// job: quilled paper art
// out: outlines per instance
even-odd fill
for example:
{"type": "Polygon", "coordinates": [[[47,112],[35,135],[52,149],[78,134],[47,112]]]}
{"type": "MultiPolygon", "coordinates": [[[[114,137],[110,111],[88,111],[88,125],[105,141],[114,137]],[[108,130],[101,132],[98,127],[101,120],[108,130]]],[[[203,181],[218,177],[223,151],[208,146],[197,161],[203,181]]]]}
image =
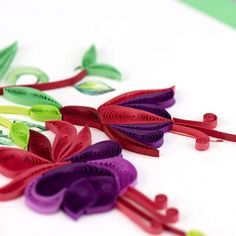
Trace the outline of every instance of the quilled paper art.
{"type": "MultiPolygon", "coordinates": [[[[0,53],[0,80],[4,78],[8,85],[16,85],[17,82],[22,76],[27,75],[35,76],[36,80],[35,84],[27,84],[22,86],[26,87],[30,87],[35,88],[41,90],[47,90],[65,87],[69,86],[73,86],[79,91],[85,94],[92,95],[97,95],[113,91],[114,89],[105,83],[100,81],[94,80],[83,82],[78,84],[86,75],[91,76],[95,76],[107,78],[118,81],[122,80],[121,79],[121,73],[114,67],[108,64],[100,63],[97,62],[97,50],[93,44],[84,54],[82,59],[81,66],[75,67],[81,71],[76,75],[71,78],[54,82],[49,82],[49,78],[47,74],[43,71],[38,68],[26,66],[20,67],[11,68],[10,67],[17,50],[17,42],[8,47],[1,50],[0,53]],[[9,67],[10,69],[7,74],[9,67]]],[[[0,90],[0,95],[3,94],[3,86],[0,90]]]]}
{"type": "MultiPolygon", "coordinates": [[[[144,90],[131,91],[120,95],[102,104],[98,109],[82,106],[63,106],[54,99],[43,92],[32,88],[22,87],[12,87],[4,89],[4,95],[8,100],[25,105],[34,105],[30,108],[21,108],[21,114],[29,115],[32,119],[43,121],[52,119],[61,119],[76,125],[87,125],[91,127],[96,128],[106,133],[109,138],[120,143],[125,149],[138,153],[151,156],[159,156],[159,150],[156,150],[164,143],[164,133],[169,132],[195,138],[195,149],[202,151],[209,149],[210,141],[220,142],[226,140],[236,142],[236,135],[218,131],[213,129],[217,126],[217,115],[210,113],[205,114],[202,121],[194,121],[176,118],[172,118],[166,109],[175,103],[174,94],[174,87],[164,89],[144,90]],[[210,140],[210,136],[218,139],[216,140],[210,140]]],[[[16,109],[8,106],[0,106],[0,113],[16,113],[16,109]]]]}
{"type": "Polygon", "coordinates": [[[56,134],[52,146],[46,136],[33,130],[28,131],[20,126],[18,129],[20,134],[18,138],[22,138],[24,144],[28,143],[27,147],[28,151],[16,148],[0,147],[0,172],[6,176],[14,179],[8,184],[0,189],[0,200],[9,200],[17,197],[21,194],[28,182],[44,172],[66,164],[69,162],[65,159],[73,154],[81,151],[91,144],[91,134],[88,127],[84,127],[78,134],[74,126],[67,122],[63,121],[51,121],[46,123],[46,128],[56,134]]]}
{"type": "Polygon", "coordinates": [[[84,214],[89,214],[103,212],[110,210],[116,207],[144,230],[153,234],[159,234],[165,230],[175,235],[197,235],[201,236],[203,234],[194,234],[187,233],[172,226],[170,224],[178,221],[179,215],[178,210],[174,208],[167,208],[167,197],[162,194],[157,196],[154,201],[132,187],[136,181],[137,173],[135,167],[130,163],[122,158],[121,147],[119,144],[113,141],[103,141],[90,146],[91,142],[91,135],[88,127],[84,127],[78,134],[74,126],[67,122],[63,121],[47,121],[46,128],[56,134],[52,146],[46,136],[34,131],[30,131],[29,142],[30,152],[16,148],[0,147],[0,172],[4,175],[13,179],[10,183],[0,188],[0,200],[5,201],[19,197],[25,191],[26,204],[34,210],[43,213],[54,213],[61,209],[69,216],[74,219],[77,219],[84,214]],[[167,209],[165,214],[158,212],[163,209],[167,209]]]}

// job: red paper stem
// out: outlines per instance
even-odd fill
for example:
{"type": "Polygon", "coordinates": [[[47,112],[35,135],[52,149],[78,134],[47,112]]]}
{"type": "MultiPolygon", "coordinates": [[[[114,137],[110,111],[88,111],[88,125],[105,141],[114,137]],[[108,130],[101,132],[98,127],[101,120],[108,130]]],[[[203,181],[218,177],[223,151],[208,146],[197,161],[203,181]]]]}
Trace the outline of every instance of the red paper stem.
{"type": "MultiPolygon", "coordinates": [[[[170,222],[174,224],[174,219],[178,220],[178,210],[171,208],[167,209],[166,214],[167,215],[163,215],[157,212],[158,208],[158,204],[150,199],[146,196],[137,190],[131,187],[130,186],[124,196],[118,198],[117,208],[130,218],[134,222],[147,232],[154,234],[160,234],[164,230],[165,230],[176,235],[184,236],[187,234],[183,231],[175,228],[166,224],[170,222]]],[[[164,199],[167,201],[167,198],[164,199]]],[[[165,195],[161,195],[162,197],[165,195]]]]}
{"type": "MultiPolygon", "coordinates": [[[[34,88],[40,90],[48,90],[60,88],[69,86],[73,86],[74,85],[84,78],[87,74],[86,70],[82,70],[81,72],[74,76],[68,79],[67,79],[56,81],[46,83],[34,84],[18,85],[21,86],[34,88]]],[[[5,87],[1,87],[0,90],[0,95],[4,94],[3,93],[3,89],[7,87],[13,87],[11,86],[7,86],[5,87]]]]}
{"type": "Polygon", "coordinates": [[[203,132],[199,131],[198,128],[193,128],[185,126],[173,124],[172,127],[172,131],[185,134],[192,136],[194,136],[196,139],[195,148],[200,151],[203,151],[208,149],[209,148],[210,140],[209,136],[203,132]]]}
{"type": "Polygon", "coordinates": [[[203,117],[203,121],[197,121],[182,119],[177,118],[173,118],[174,123],[177,124],[187,126],[196,127],[200,127],[204,128],[213,129],[217,126],[217,116],[215,114],[211,113],[205,113],[203,117]]]}

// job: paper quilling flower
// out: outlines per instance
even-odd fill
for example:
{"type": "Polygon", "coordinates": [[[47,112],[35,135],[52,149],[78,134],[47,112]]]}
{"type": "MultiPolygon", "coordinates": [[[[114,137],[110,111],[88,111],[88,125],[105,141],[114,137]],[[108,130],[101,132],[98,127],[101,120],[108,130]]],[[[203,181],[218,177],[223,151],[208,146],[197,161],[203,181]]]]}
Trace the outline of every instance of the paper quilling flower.
{"type": "Polygon", "coordinates": [[[49,170],[69,163],[66,157],[81,151],[91,144],[91,136],[89,128],[85,127],[77,134],[75,127],[69,123],[64,121],[51,121],[46,123],[46,127],[56,134],[52,147],[46,136],[31,129],[27,138],[27,129],[19,123],[19,125],[16,124],[13,128],[13,134],[18,135],[18,139],[21,139],[22,143],[26,144],[28,142],[26,149],[30,151],[21,150],[23,149],[4,147],[0,147],[0,172],[6,176],[14,179],[10,183],[0,189],[0,200],[8,200],[17,197],[21,194],[28,182],[37,176],[49,170]]]}
{"type": "MultiPolygon", "coordinates": [[[[19,114],[29,115],[32,119],[43,121],[53,119],[61,119],[76,125],[87,125],[91,127],[96,128],[106,133],[109,138],[120,143],[122,147],[131,151],[152,156],[159,156],[158,148],[163,144],[164,133],[169,132],[195,138],[195,148],[202,151],[208,149],[210,144],[210,136],[219,139],[215,141],[227,140],[236,142],[236,135],[218,131],[213,129],[217,126],[217,116],[211,113],[204,114],[203,121],[194,121],[176,118],[172,118],[166,109],[175,103],[174,94],[174,87],[164,89],[148,90],[138,90],[122,94],[102,104],[98,109],[82,106],[63,106],[50,96],[38,90],[32,88],[18,87],[10,87],[4,89],[4,96],[11,101],[25,105],[30,105],[32,108],[20,108],[19,114]]],[[[15,108],[1,106],[0,113],[17,113],[15,108]]]]}
{"type": "MultiPolygon", "coordinates": [[[[135,167],[130,163],[122,158],[121,147],[119,144],[113,141],[103,141],[90,146],[91,142],[91,135],[88,127],[84,127],[78,134],[74,126],[67,122],[63,121],[49,121],[45,123],[47,129],[55,133],[55,137],[52,146],[47,138],[43,135],[35,131],[30,131],[28,141],[28,151],[15,148],[0,147],[0,173],[13,179],[10,183],[5,186],[0,188],[0,200],[9,200],[20,196],[24,190],[27,205],[34,210],[43,213],[54,213],[61,209],[71,218],[76,219],[83,215],[108,211],[116,207],[147,232],[157,234],[163,232],[164,230],[176,235],[202,236],[201,232],[193,231],[185,232],[168,224],[178,222],[178,210],[174,208],[167,208],[167,198],[164,194],[157,195],[155,201],[152,200],[137,190],[130,186],[135,183],[137,175],[135,167]],[[160,213],[159,210],[167,209],[165,214],[160,213]]],[[[16,126],[14,129],[18,128],[18,132],[25,135],[25,126],[16,126]]]]}

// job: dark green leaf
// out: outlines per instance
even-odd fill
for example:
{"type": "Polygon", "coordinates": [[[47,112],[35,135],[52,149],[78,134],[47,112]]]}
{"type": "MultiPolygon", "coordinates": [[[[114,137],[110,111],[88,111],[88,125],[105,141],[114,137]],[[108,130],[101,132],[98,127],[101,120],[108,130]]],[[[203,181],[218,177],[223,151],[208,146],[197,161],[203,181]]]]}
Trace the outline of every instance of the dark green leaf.
{"type": "Polygon", "coordinates": [[[87,74],[90,75],[100,76],[116,80],[121,80],[121,74],[117,69],[110,65],[104,64],[94,64],[96,65],[92,65],[86,68],[87,74]]]}
{"type": "Polygon", "coordinates": [[[92,95],[98,95],[109,92],[115,90],[108,85],[102,82],[96,81],[88,81],[83,83],[82,83],[75,86],[76,89],[85,94],[92,95]]]}
{"type": "Polygon", "coordinates": [[[16,54],[17,50],[17,42],[16,42],[5,48],[0,51],[0,81],[3,78],[11,64],[16,54]]]}
{"type": "Polygon", "coordinates": [[[92,45],[86,52],[83,57],[82,62],[82,66],[85,68],[91,65],[96,63],[97,56],[96,49],[94,45],[92,45]]]}

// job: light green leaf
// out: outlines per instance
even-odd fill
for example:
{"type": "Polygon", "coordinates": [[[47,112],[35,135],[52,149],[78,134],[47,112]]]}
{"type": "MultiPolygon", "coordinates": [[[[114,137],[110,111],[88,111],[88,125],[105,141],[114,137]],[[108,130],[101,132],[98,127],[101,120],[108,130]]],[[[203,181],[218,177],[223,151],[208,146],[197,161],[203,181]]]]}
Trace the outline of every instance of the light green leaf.
{"type": "Polygon", "coordinates": [[[96,81],[88,81],[83,83],[82,83],[75,86],[76,89],[81,92],[85,94],[92,95],[98,95],[106,93],[115,90],[108,85],[102,82],[96,81]]]}
{"type": "Polygon", "coordinates": [[[46,73],[39,69],[34,67],[19,67],[10,70],[6,77],[6,80],[9,85],[16,85],[16,83],[21,76],[26,75],[32,75],[36,77],[37,79],[36,83],[45,83],[49,81],[48,75],[46,73]]]}
{"type": "Polygon", "coordinates": [[[96,63],[97,56],[96,49],[94,45],[92,45],[86,52],[83,57],[82,62],[82,66],[85,68],[91,65],[96,63]]]}
{"type": "Polygon", "coordinates": [[[4,88],[3,93],[4,97],[8,100],[18,104],[29,106],[38,105],[50,105],[55,106],[59,108],[61,107],[61,104],[57,102],[54,98],[43,92],[39,90],[32,88],[28,87],[16,86],[8,87],[4,88]]]}
{"type": "Polygon", "coordinates": [[[57,107],[49,105],[35,105],[31,107],[30,112],[29,114],[31,118],[35,120],[44,122],[50,120],[61,120],[62,116],[59,109],[57,107]]]}
{"type": "Polygon", "coordinates": [[[9,135],[11,139],[15,144],[24,149],[27,149],[28,145],[29,137],[29,128],[24,124],[20,122],[16,122],[18,123],[14,123],[11,125],[9,135]]]}
{"type": "Polygon", "coordinates": [[[24,124],[30,128],[31,128],[37,131],[41,132],[46,131],[46,130],[45,126],[34,123],[27,121],[18,120],[14,120],[14,122],[20,122],[24,124]]]}
{"type": "Polygon", "coordinates": [[[88,75],[92,75],[105,77],[110,79],[119,80],[120,82],[121,78],[121,74],[117,69],[110,65],[106,64],[96,64],[88,67],[86,69],[88,75]]]}
{"type": "Polygon", "coordinates": [[[9,46],[1,50],[0,51],[0,81],[3,78],[11,64],[16,54],[17,50],[17,41],[9,46]]]}

